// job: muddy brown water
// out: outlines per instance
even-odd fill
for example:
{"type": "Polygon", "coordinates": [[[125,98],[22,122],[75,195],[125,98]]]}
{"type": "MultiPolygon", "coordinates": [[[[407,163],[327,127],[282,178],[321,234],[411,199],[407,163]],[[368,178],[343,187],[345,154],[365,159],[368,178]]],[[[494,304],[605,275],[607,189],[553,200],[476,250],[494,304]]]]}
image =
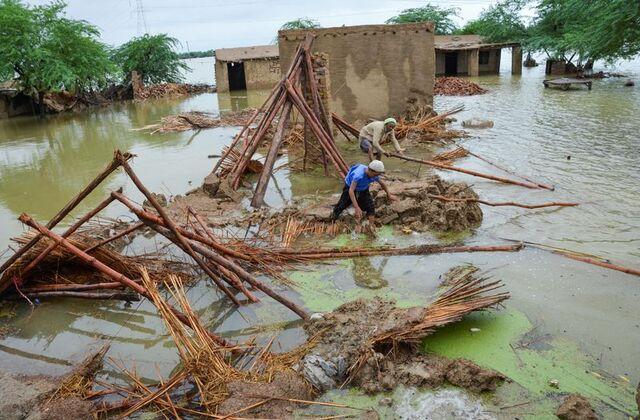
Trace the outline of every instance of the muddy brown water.
{"type": "MultiPolygon", "coordinates": [[[[436,98],[436,108],[441,111],[461,102],[467,107],[453,127],[458,129],[462,120],[474,117],[493,119],[494,129],[468,131],[472,136],[459,142],[473,151],[531,177],[556,185],[556,191],[530,190],[444,173],[443,177],[470,182],[481,197],[493,201],[579,201],[585,203],[577,208],[532,210],[484,207],[484,224],[463,240],[469,244],[497,243],[502,238],[524,239],[596,254],[626,265],[640,267],[640,188],[638,123],[640,119],[640,87],[623,87],[624,79],[595,80],[593,90],[558,91],[542,88],[543,68],[523,69],[523,77],[511,77],[506,67],[502,75],[478,77],[476,81],[490,90],[485,96],[436,98]]],[[[205,94],[195,97],[138,104],[126,103],[80,113],[52,116],[44,120],[28,117],[0,121],[0,248],[9,246],[8,238],[23,231],[15,217],[25,211],[44,223],[99,171],[116,147],[136,154],[133,167],[151,190],[169,195],[181,194],[199,185],[215,161],[206,156],[218,153],[238,129],[233,127],[191,132],[156,135],[131,130],[158,121],[162,116],[188,110],[216,112],[260,105],[268,92],[242,92],[231,95],[205,94]]],[[[640,378],[640,333],[639,278],[569,260],[546,252],[532,249],[513,254],[463,254],[416,257],[372,258],[357,262],[352,270],[337,263],[314,267],[341,290],[367,290],[379,286],[391,293],[426,297],[437,287],[437,277],[455,264],[473,263],[505,281],[513,296],[506,306],[525,313],[538,332],[570,339],[612,376],[623,375],[635,384],[640,378]]],[[[108,356],[136,365],[141,376],[151,379],[169,375],[179,358],[154,308],[146,302],[129,305],[118,302],[91,302],[68,299],[44,301],[33,310],[24,304],[2,304],[0,323],[17,328],[0,341],[0,369],[18,373],[46,374],[63,372],[75,354],[98,339],[113,342],[108,356]]],[[[205,280],[191,287],[188,296],[206,325],[232,338],[240,339],[257,334],[265,340],[278,333],[279,348],[286,349],[305,339],[296,316],[267,300],[235,310],[205,280]]],[[[340,188],[339,181],[316,174],[291,174],[284,170],[276,174],[277,186],[271,184],[265,201],[275,206],[308,193],[337,193],[340,188]]],[[[76,214],[90,209],[110,190],[121,186],[136,199],[141,199],[121,174],[115,174],[87,200],[76,214]]],[[[157,249],[163,242],[155,238],[139,237],[127,247],[128,252],[157,249]]],[[[384,239],[402,243],[438,242],[448,239],[426,234],[384,239]]],[[[417,164],[390,162],[390,172],[420,176],[417,164]]],[[[463,167],[504,175],[470,156],[457,162],[463,167]]],[[[104,215],[125,219],[132,217],[125,209],[113,205],[104,215]]],[[[121,380],[122,374],[108,361],[103,376],[121,380]]],[[[363,159],[354,143],[345,147],[349,160],[363,159]]],[[[433,150],[421,147],[407,150],[410,155],[426,155],[433,150]]],[[[638,78],[640,64],[634,61],[625,68],[638,78]]],[[[282,287],[290,297],[304,303],[299,292],[282,287]]]]}

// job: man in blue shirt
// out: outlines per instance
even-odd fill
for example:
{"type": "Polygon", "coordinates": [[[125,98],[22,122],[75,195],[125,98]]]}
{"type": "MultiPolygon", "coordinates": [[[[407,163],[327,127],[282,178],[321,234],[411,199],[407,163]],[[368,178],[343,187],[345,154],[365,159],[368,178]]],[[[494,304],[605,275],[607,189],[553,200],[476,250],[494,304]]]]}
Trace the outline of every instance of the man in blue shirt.
{"type": "Polygon", "coordinates": [[[355,165],[350,168],[345,178],[345,185],[341,196],[338,202],[333,209],[333,219],[336,220],[345,209],[352,205],[355,210],[355,216],[358,220],[362,218],[363,212],[367,214],[369,220],[372,222],[375,215],[375,207],[369,189],[369,185],[374,182],[378,182],[386,193],[391,202],[398,200],[394,195],[390,193],[386,185],[379,177],[385,172],[384,163],[378,160],[372,160],[369,165],[359,164],[355,165]]]}

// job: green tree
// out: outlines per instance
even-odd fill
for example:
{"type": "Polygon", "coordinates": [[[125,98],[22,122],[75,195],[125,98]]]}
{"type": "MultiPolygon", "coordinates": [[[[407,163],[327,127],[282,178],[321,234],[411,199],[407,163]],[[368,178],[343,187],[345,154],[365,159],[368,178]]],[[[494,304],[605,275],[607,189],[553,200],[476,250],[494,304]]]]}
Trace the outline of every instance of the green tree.
{"type": "Polygon", "coordinates": [[[116,69],[109,58],[108,48],[98,40],[99,32],[96,27],[84,21],[65,18],[66,3],[56,1],[47,5],[31,7],[18,0],[0,0],[0,80],[15,80],[19,88],[26,94],[37,96],[41,112],[45,112],[41,102],[46,92],[64,90],[72,92],[94,89],[104,86],[116,69]]]}
{"type": "Polygon", "coordinates": [[[319,28],[322,26],[318,22],[312,19],[308,18],[297,18],[299,19],[292,20],[284,23],[280,28],[280,30],[303,29],[310,29],[319,28]]]}
{"type": "Polygon", "coordinates": [[[578,0],[542,0],[537,3],[536,8],[537,14],[531,27],[527,46],[533,51],[544,51],[549,57],[564,59],[571,63],[576,59],[579,68],[585,62],[589,63],[600,59],[612,62],[616,60],[632,58],[640,52],[640,2],[620,0],[591,0],[587,2],[578,0]]]}
{"type": "Polygon", "coordinates": [[[482,11],[479,18],[469,22],[458,32],[461,34],[475,34],[479,35],[488,42],[525,42],[528,34],[527,27],[522,19],[521,12],[525,2],[522,0],[502,0],[482,11]]]}
{"type": "Polygon", "coordinates": [[[442,8],[438,6],[428,4],[422,7],[406,9],[402,11],[398,15],[391,18],[386,21],[387,24],[396,24],[432,21],[435,25],[435,33],[439,35],[451,34],[459,30],[453,19],[459,16],[459,8],[442,8]]]}
{"type": "Polygon", "coordinates": [[[182,71],[190,68],[182,62],[179,55],[175,49],[179,43],[177,39],[170,37],[166,34],[151,35],[146,34],[142,36],[134,38],[116,49],[113,54],[113,59],[118,65],[124,75],[125,80],[129,79],[132,71],[136,71],[141,77],[144,83],[177,83],[183,80],[182,71]]]}

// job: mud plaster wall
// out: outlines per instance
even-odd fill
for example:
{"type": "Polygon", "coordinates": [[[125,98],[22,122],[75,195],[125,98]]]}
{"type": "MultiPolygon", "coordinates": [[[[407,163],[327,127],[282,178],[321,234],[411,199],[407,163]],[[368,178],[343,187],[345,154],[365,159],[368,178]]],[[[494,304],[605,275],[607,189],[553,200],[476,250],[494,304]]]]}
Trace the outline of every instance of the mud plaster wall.
{"type": "MultiPolygon", "coordinates": [[[[415,98],[419,104],[432,105],[435,64],[433,25],[429,23],[399,25],[373,25],[316,29],[312,30],[316,35],[312,51],[328,54],[331,83],[331,104],[332,111],[344,116],[349,120],[362,120],[368,118],[381,118],[391,115],[398,115],[404,112],[409,101],[415,98]]],[[[279,44],[280,64],[282,69],[288,68],[293,54],[297,46],[305,37],[307,30],[279,31],[279,44]]]]}
{"type": "Polygon", "coordinates": [[[253,60],[244,61],[246,85],[248,89],[264,89],[271,88],[281,79],[280,64],[278,58],[273,58],[269,59],[253,60]]]}
{"type": "Polygon", "coordinates": [[[216,88],[217,92],[228,92],[229,90],[228,78],[227,67],[227,62],[221,61],[216,60],[215,64],[215,68],[216,88]]]}
{"type": "MultiPolygon", "coordinates": [[[[281,78],[279,59],[275,58],[264,58],[266,59],[243,60],[244,66],[246,85],[247,89],[263,89],[272,88],[281,78]]],[[[229,90],[227,63],[226,61],[216,61],[215,66],[217,92],[228,92],[229,90]]]]}
{"type": "Polygon", "coordinates": [[[501,49],[497,49],[483,50],[481,48],[480,52],[489,51],[489,60],[488,64],[479,64],[479,72],[487,74],[488,73],[495,73],[495,74],[499,73],[501,53],[501,49]]]}

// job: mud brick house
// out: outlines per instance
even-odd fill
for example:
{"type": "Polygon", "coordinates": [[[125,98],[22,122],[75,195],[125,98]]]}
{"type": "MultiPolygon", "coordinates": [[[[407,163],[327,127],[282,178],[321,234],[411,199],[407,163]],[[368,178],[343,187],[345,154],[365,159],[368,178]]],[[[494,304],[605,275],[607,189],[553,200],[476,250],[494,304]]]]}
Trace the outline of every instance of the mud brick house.
{"type": "Polygon", "coordinates": [[[323,55],[327,60],[326,68],[330,79],[329,90],[329,102],[331,110],[351,121],[385,117],[391,115],[401,115],[409,106],[422,105],[432,105],[435,67],[433,23],[415,23],[396,25],[372,25],[279,31],[278,36],[280,68],[287,69],[297,46],[309,31],[315,33],[316,37],[313,44],[313,52],[323,55]]]}
{"type": "Polygon", "coordinates": [[[235,90],[256,89],[263,89],[270,88],[278,82],[281,77],[277,45],[266,45],[236,48],[227,48],[215,50],[216,61],[215,66],[217,92],[226,92],[235,90]]]}
{"type": "Polygon", "coordinates": [[[435,39],[436,75],[460,75],[477,76],[481,74],[498,74],[500,69],[501,49],[506,48],[512,48],[512,74],[522,74],[522,50],[519,43],[485,43],[479,35],[437,35],[435,39]]]}

